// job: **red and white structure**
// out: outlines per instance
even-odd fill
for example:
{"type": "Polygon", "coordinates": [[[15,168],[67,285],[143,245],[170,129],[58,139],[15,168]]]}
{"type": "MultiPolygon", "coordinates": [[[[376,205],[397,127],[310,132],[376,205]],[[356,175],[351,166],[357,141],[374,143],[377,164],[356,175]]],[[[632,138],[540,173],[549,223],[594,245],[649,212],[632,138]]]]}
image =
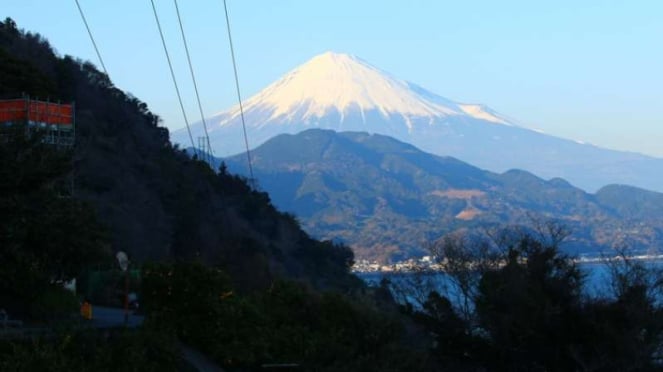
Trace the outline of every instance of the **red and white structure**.
{"type": "Polygon", "coordinates": [[[40,131],[44,133],[43,142],[55,145],[59,147],[73,147],[75,139],[75,107],[73,103],[65,104],[30,99],[29,97],[25,97],[18,99],[0,100],[0,130],[4,133],[9,132],[10,129],[24,129],[26,135],[30,135],[35,132],[40,131]]]}

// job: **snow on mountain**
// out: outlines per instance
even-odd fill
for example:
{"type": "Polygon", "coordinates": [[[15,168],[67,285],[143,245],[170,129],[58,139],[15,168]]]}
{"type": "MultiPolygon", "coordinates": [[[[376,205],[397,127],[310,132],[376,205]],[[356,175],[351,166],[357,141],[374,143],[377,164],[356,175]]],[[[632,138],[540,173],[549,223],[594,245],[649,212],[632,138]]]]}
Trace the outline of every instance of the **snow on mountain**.
{"type": "MultiPolygon", "coordinates": [[[[503,120],[479,105],[461,105],[428,92],[420,88],[412,90],[412,84],[402,81],[354,56],[328,52],[315,57],[308,62],[292,71],[247,101],[244,109],[248,111],[256,110],[270,113],[266,120],[288,119],[309,122],[319,119],[334,111],[340,113],[342,122],[348,112],[359,110],[365,122],[365,112],[375,110],[387,118],[394,114],[405,118],[414,117],[431,117],[440,118],[452,115],[467,115],[502,123],[503,120]]],[[[239,112],[236,107],[228,120],[236,118],[239,112]]],[[[256,126],[261,123],[249,123],[256,126]]]]}
{"type": "MultiPolygon", "coordinates": [[[[399,137],[450,118],[480,120],[496,124],[511,125],[507,120],[494,111],[482,105],[458,103],[435,94],[415,84],[401,80],[371,65],[360,58],[346,54],[328,52],[317,56],[291,71],[243,103],[251,147],[257,146],[278,133],[293,133],[313,127],[340,130],[365,131],[395,135],[399,137]]],[[[212,147],[217,155],[230,155],[244,150],[242,139],[239,105],[207,119],[212,147]]],[[[173,132],[174,141],[186,144],[188,139],[184,130],[173,132]]],[[[203,136],[202,123],[197,123],[192,126],[194,137],[203,136]]]]}
{"type": "MultiPolygon", "coordinates": [[[[431,92],[415,84],[401,80],[373,66],[357,57],[345,54],[328,52],[317,56],[291,71],[243,103],[249,145],[253,149],[276,135],[286,133],[294,134],[306,129],[319,128],[340,131],[361,131],[386,135],[411,144],[433,154],[453,156],[487,170],[501,172],[514,168],[524,169],[544,178],[562,177],[588,191],[594,191],[609,183],[628,184],[663,192],[663,160],[638,154],[608,150],[555,137],[520,126],[506,117],[483,105],[459,103],[431,92]]],[[[245,151],[242,125],[238,106],[206,119],[214,156],[228,156],[245,151]]],[[[186,129],[172,132],[172,140],[185,146],[190,144],[186,129]]],[[[202,123],[196,123],[191,127],[194,139],[204,135],[202,123]]]]}

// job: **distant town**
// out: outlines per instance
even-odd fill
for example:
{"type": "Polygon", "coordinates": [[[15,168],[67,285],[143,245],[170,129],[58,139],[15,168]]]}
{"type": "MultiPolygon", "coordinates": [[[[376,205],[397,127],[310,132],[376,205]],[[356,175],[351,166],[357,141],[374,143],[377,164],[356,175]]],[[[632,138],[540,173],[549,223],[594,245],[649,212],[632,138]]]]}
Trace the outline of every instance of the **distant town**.
{"type": "MultiPolygon", "coordinates": [[[[365,273],[380,272],[387,273],[433,271],[443,271],[444,263],[440,263],[434,256],[424,256],[419,258],[413,258],[388,264],[381,263],[364,259],[360,259],[356,261],[352,268],[352,272],[357,273],[365,273]]],[[[623,257],[617,256],[608,257],[606,256],[580,256],[573,261],[584,264],[598,264],[620,259],[623,257]]],[[[663,261],[663,254],[645,254],[639,255],[628,256],[629,259],[640,261],[663,261]]]]}

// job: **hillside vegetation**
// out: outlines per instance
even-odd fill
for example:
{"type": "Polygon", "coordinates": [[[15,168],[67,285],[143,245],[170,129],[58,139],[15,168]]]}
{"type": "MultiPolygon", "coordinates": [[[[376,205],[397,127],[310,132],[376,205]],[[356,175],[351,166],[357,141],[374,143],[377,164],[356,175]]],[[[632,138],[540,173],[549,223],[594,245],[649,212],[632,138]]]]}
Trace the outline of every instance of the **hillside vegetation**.
{"type": "Polygon", "coordinates": [[[382,363],[394,370],[403,370],[397,363],[416,365],[421,358],[402,358],[410,353],[403,345],[400,317],[380,312],[363,283],[349,272],[354,254],[343,245],[313,239],[303,232],[294,216],[277,211],[267,194],[252,188],[247,180],[229,173],[223,168],[216,171],[169,143],[168,131],[159,126],[159,118],[142,102],[114,86],[108,77],[89,63],[57,54],[44,37],[20,29],[8,18],[0,24],[0,97],[7,98],[29,97],[52,101],[75,102],[77,135],[74,149],[56,149],[42,142],[40,132],[27,137],[20,122],[4,126],[0,156],[0,308],[28,328],[44,332],[45,337],[0,339],[0,369],[21,371],[124,370],[188,370],[178,350],[178,339],[210,355],[221,366],[257,369],[261,363],[291,361],[304,364],[307,370],[321,370],[332,358],[338,361],[334,368],[355,368],[382,363]],[[115,268],[113,256],[119,249],[128,253],[134,268],[141,268],[146,324],[135,330],[95,330],[77,317],[79,299],[62,288],[63,283],[89,270],[115,268]]]}
{"type": "MultiPolygon", "coordinates": [[[[385,136],[360,132],[341,132],[313,129],[294,135],[280,135],[270,140],[252,152],[255,174],[261,186],[269,192],[277,206],[298,216],[306,230],[315,236],[327,239],[337,239],[351,245],[358,257],[382,261],[399,260],[427,254],[426,245],[451,231],[514,224],[526,224],[533,219],[560,221],[572,230],[571,238],[564,248],[575,254],[590,254],[609,253],[612,249],[626,246],[635,251],[646,252],[663,244],[663,194],[626,186],[610,185],[592,195],[559,178],[545,180],[523,170],[512,170],[499,174],[483,170],[451,157],[441,157],[426,153],[410,145],[385,136]]],[[[245,169],[245,157],[235,156],[224,160],[230,169],[239,172],[245,169]]]]}
{"type": "MultiPolygon", "coordinates": [[[[9,18],[0,24],[0,95],[13,98],[25,94],[51,100],[76,101],[77,145],[68,151],[45,145],[38,131],[27,137],[19,122],[4,126],[0,149],[0,308],[8,310],[13,319],[25,320],[30,329],[0,329],[0,371],[159,371],[192,370],[182,356],[182,342],[202,352],[227,371],[253,371],[285,364],[303,371],[616,371],[661,371],[663,324],[661,271],[641,263],[624,260],[610,264],[612,292],[598,299],[584,295],[585,273],[558,248],[567,233],[552,222],[539,236],[522,229],[481,236],[449,235],[432,246],[434,256],[452,285],[435,288],[401,286],[402,307],[396,306],[387,280],[370,288],[348,273],[354,254],[344,245],[313,239],[301,230],[295,216],[277,211],[268,197],[222,167],[216,172],[169,143],[168,134],[146,104],[114,87],[109,78],[88,63],[57,55],[41,36],[21,31],[9,18]],[[77,298],[65,292],[62,285],[83,271],[113,266],[112,254],[119,250],[128,251],[134,267],[140,266],[144,323],[137,328],[98,328],[76,316],[77,298]],[[424,294],[423,300],[415,304],[416,294],[424,294]]],[[[380,151],[398,151],[403,145],[384,138],[358,134],[360,140],[373,142],[373,150],[366,153],[363,183],[347,185],[319,172],[306,183],[318,207],[326,205],[315,192],[321,185],[341,192],[352,186],[359,192],[371,185],[408,194],[409,188],[430,177],[413,166],[437,167],[446,176],[430,178],[438,184],[431,197],[465,201],[481,197],[500,185],[527,204],[538,205],[552,184],[560,195],[587,197],[560,180],[545,182],[520,171],[497,178],[452,159],[431,159],[407,147],[403,157],[385,157],[380,151]],[[383,186],[376,164],[387,165],[404,176],[400,181],[383,186]],[[531,185],[528,194],[509,186],[531,185]]],[[[660,200],[656,194],[641,194],[622,201],[619,187],[606,189],[598,197],[616,213],[651,214],[656,210],[638,207],[660,200]]],[[[406,213],[422,213],[420,209],[382,199],[375,204],[406,213]]],[[[344,162],[333,165],[340,169],[362,165],[348,150],[344,162]]],[[[363,149],[359,142],[340,139],[344,149],[363,149]]],[[[363,200],[349,198],[346,205],[361,208],[363,200]]],[[[314,147],[304,154],[314,160],[318,153],[314,147]]]]}
{"type": "Polygon", "coordinates": [[[101,223],[108,231],[109,247],[111,251],[125,250],[134,263],[153,260],[198,258],[208,263],[224,266],[241,288],[259,288],[267,286],[276,276],[301,279],[319,287],[346,287],[355,285],[358,280],[348,274],[348,268],[352,263],[352,253],[343,246],[316,241],[303,232],[294,218],[275,209],[266,193],[255,190],[244,179],[225,172],[212,170],[207,164],[190,158],[187,154],[170,143],[168,130],[159,126],[160,118],[150,111],[147,104],[114,86],[110,78],[89,63],[70,56],[60,56],[40,34],[21,31],[10,19],[0,24],[0,98],[18,98],[24,95],[49,101],[76,102],[76,143],[73,153],[74,198],[90,205],[101,223]]]}

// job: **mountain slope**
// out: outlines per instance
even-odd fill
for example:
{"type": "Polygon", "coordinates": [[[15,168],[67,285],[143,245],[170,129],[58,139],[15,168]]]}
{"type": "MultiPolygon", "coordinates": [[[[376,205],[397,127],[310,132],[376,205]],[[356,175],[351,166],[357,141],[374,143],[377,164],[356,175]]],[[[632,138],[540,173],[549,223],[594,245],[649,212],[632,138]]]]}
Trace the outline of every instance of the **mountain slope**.
{"type": "Polygon", "coordinates": [[[215,172],[202,162],[193,160],[184,152],[172,146],[166,129],[158,126],[158,117],[150,111],[145,103],[115,87],[107,76],[88,62],[82,62],[69,56],[59,57],[47,41],[38,34],[22,32],[12,22],[0,23],[0,97],[17,98],[23,93],[52,101],[76,102],[76,143],[73,155],[74,197],[92,205],[109,232],[112,251],[126,251],[133,263],[158,260],[181,260],[194,259],[225,267],[241,289],[269,286],[276,277],[301,278],[319,287],[347,285],[359,281],[348,274],[348,265],[351,255],[347,250],[309,238],[292,217],[276,210],[265,193],[254,190],[242,179],[224,172],[215,172]]]}
{"type": "MultiPolygon", "coordinates": [[[[504,120],[492,115],[477,105],[461,105],[428,92],[422,88],[396,78],[356,57],[329,52],[315,57],[309,62],[298,68],[247,101],[246,110],[271,111],[268,120],[288,118],[293,121],[314,122],[334,111],[340,116],[340,122],[344,122],[347,115],[357,112],[363,115],[368,112],[377,111],[384,117],[399,116],[406,121],[418,118],[427,118],[465,115],[477,118],[482,118],[499,123],[505,123],[504,120]]],[[[236,109],[231,116],[236,117],[239,113],[236,109]]]]}
{"type": "MultiPolygon", "coordinates": [[[[572,228],[574,241],[567,248],[579,253],[593,253],[621,244],[643,249],[663,243],[663,195],[633,188],[608,187],[595,195],[589,194],[558,178],[546,181],[525,171],[513,170],[500,174],[485,171],[450,157],[441,157],[425,153],[414,147],[385,136],[354,132],[337,133],[329,130],[308,130],[295,135],[280,135],[268,141],[253,152],[253,169],[261,187],[271,195],[276,205],[297,215],[306,229],[314,235],[328,239],[340,239],[351,245],[359,257],[387,261],[425,254],[425,244],[447,232],[462,228],[527,222],[531,217],[558,219],[572,228]],[[646,211],[640,212],[639,203],[651,204],[646,211]],[[631,195],[629,200],[622,195],[631,195]]],[[[246,172],[246,156],[238,155],[224,160],[232,171],[246,172]]]]}
{"type": "MultiPolygon", "coordinates": [[[[354,56],[327,52],[308,61],[244,102],[245,114],[249,143],[254,148],[274,136],[283,133],[293,134],[309,128],[332,129],[338,131],[362,131],[387,135],[412,144],[425,151],[442,156],[453,156],[485,169],[501,172],[514,168],[525,169],[543,178],[562,177],[589,191],[594,191],[607,184],[621,183],[663,192],[663,160],[633,153],[614,151],[551,136],[519,126],[504,116],[483,105],[458,103],[440,96],[412,83],[400,80],[354,56]]],[[[236,107],[207,119],[211,142],[216,156],[226,156],[245,151],[239,109],[236,107]]],[[[173,133],[174,140],[186,146],[190,145],[187,133],[181,130],[173,133]]],[[[194,137],[204,136],[202,124],[193,124],[194,137]]]]}

